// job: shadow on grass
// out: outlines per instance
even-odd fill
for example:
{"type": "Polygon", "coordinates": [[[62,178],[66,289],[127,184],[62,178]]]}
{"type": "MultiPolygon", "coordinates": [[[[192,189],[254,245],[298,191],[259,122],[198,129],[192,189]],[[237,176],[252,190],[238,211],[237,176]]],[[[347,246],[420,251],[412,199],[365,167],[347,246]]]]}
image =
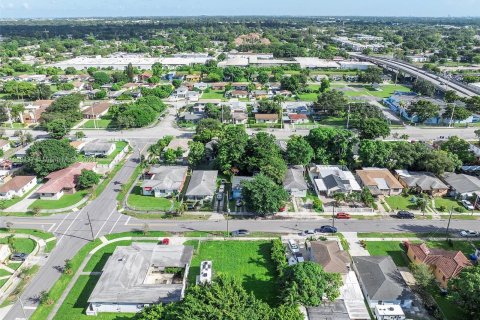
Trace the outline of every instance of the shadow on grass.
{"type": "MultiPolygon", "coordinates": [[[[94,289],[96,284],[101,276],[89,276],[87,281],[79,295],[76,300],[73,306],[75,308],[83,308],[85,314],[85,311],[88,306],[88,300],[91,294],[94,289]]],[[[79,283],[79,281],[77,280],[76,287],[79,283]]],[[[72,291],[74,290],[73,288],[72,291]]]]}

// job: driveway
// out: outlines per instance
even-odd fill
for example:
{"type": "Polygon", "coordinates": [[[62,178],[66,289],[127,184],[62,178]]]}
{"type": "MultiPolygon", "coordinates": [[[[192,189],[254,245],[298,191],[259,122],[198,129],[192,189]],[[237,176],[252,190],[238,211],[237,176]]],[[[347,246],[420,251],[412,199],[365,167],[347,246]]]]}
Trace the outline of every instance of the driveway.
{"type": "Polygon", "coordinates": [[[27,197],[15,204],[8,208],[2,211],[9,212],[25,212],[29,211],[28,209],[38,198],[35,193],[35,191],[39,189],[42,185],[38,185],[27,197]]]}

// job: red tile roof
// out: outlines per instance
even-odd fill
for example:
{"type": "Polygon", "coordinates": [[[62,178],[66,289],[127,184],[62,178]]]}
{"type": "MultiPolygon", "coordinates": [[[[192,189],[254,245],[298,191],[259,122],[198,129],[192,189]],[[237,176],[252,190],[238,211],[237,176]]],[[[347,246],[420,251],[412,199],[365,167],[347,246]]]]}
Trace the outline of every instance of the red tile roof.
{"type": "Polygon", "coordinates": [[[108,102],[100,102],[98,103],[93,104],[95,105],[90,106],[83,110],[83,114],[88,115],[99,115],[103,113],[109,109],[112,105],[112,103],[108,102]]]}
{"type": "Polygon", "coordinates": [[[61,170],[53,172],[46,176],[47,181],[36,193],[57,193],[65,189],[74,189],[76,186],[76,179],[81,173],[83,169],[89,170],[93,170],[97,163],[89,162],[79,162],[73,164],[70,166],[61,170]]]}
{"type": "Polygon", "coordinates": [[[417,258],[422,262],[437,269],[440,269],[447,279],[457,276],[461,271],[464,268],[471,265],[470,261],[469,261],[461,251],[451,251],[440,249],[433,248],[433,249],[428,248],[425,243],[420,244],[410,244],[409,246],[417,258]]]}
{"type": "Polygon", "coordinates": [[[298,120],[307,119],[307,116],[305,114],[301,114],[291,113],[292,114],[288,114],[288,117],[292,120],[298,120]]]}

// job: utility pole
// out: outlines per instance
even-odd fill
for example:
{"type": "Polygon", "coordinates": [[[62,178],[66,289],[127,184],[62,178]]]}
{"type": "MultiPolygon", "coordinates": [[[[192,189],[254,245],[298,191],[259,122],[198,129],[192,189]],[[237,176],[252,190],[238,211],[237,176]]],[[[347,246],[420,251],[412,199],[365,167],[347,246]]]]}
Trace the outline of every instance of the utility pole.
{"type": "Polygon", "coordinates": [[[93,229],[91,221],[88,210],[86,213],[87,213],[87,217],[90,228],[92,240],[93,242],[95,239],[95,235],[94,237],[93,229]]]}
{"type": "Polygon", "coordinates": [[[335,204],[334,202],[332,209],[333,207],[332,214],[332,226],[335,227],[335,204]]]}
{"type": "Polygon", "coordinates": [[[454,116],[455,106],[456,106],[454,102],[453,105],[452,112],[451,114],[449,126],[450,127],[452,126],[453,116],[454,116]]]}
{"type": "Polygon", "coordinates": [[[449,229],[451,220],[452,212],[452,208],[450,208],[450,212],[448,222],[446,231],[445,235],[446,237],[446,241],[448,241],[449,237],[448,238],[449,234],[449,229]]]}
{"type": "Polygon", "coordinates": [[[347,121],[346,125],[346,129],[349,129],[349,122],[350,114],[351,106],[349,102],[348,106],[347,121]]]}
{"type": "Polygon", "coordinates": [[[226,192],[227,204],[227,217],[226,221],[227,233],[227,237],[231,236],[229,234],[229,218],[230,208],[228,200],[228,191],[226,192]]]}

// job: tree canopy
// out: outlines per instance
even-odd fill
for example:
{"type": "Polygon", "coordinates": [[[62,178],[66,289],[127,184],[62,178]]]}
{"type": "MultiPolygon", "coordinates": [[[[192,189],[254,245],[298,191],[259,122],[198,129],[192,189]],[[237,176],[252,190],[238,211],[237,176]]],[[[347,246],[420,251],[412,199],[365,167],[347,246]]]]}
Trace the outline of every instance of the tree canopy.
{"type": "Polygon", "coordinates": [[[35,141],[27,151],[24,161],[26,169],[41,177],[43,177],[54,171],[56,171],[67,167],[76,161],[77,157],[77,151],[65,140],[54,140],[51,139],[47,140],[35,141]]]}
{"type": "Polygon", "coordinates": [[[306,140],[304,137],[294,135],[290,137],[287,143],[286,158],[288,163],[294,165],[306,165],[310,163],[314,155],[314,150],[306,140]]]}
{"type": "Polygon", "coordinates": [[[242,197],[245,201],[248,209],[253,212],[262,216],[275,214],[287,201],[289,197],[288,194],[283,187],[278,185],[271,179],[263,174],[258,174],[251,180],[242,182],[242,197]]]}
{"type": "Polygon", "coordinates": [[[415,116],[419,123],[423,123],[431,118],[438,117],[440,114],[440,107],[432,102],[427,100],[420,100],[413,103],[407,107],[407,111],[413,119],[415,116]]]}
{"type": "Polygon", "coordinates": [[[458,276],[450,280],[448,284],[449,292],[451,292],[453,300],[460,306],[465,310],[472,316],[480,314],[480,266],[475,266],[473,267],[465,268],[458,276]]]}

